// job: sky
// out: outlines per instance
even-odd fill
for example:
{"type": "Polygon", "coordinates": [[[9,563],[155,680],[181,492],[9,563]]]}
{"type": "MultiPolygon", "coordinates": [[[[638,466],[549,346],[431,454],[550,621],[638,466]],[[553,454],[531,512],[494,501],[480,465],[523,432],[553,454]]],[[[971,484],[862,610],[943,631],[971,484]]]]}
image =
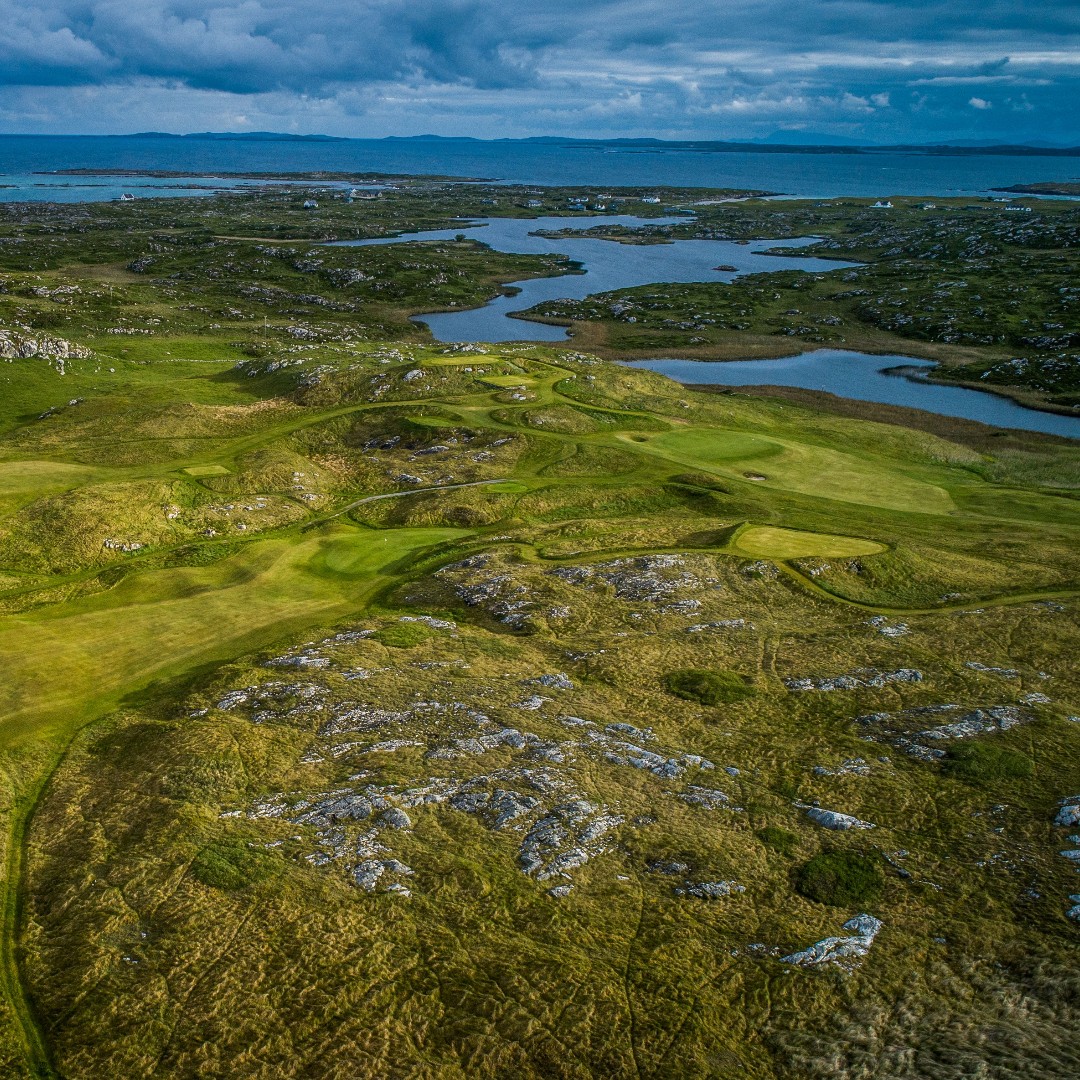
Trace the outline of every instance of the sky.
{"type": "Polygon", "coordinates": [[[151,130],[178,132],[267,130],[358,137],[426,134],[491,138],[541,135],[726,139],[786,138],[807,142],[818,136],[872,143],[986,140],[1080,144],[1080,0],[512,0],[0,0],[0,132],[106,134],[151,130]]]}

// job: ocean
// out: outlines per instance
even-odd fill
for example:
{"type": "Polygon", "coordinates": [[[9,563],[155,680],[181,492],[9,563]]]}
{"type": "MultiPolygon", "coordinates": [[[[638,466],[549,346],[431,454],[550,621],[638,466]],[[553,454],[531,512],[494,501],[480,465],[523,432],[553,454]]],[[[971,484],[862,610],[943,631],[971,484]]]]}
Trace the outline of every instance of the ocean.
{"type": "Polygon", "coordinates": [[[358,140],[322,142],[180,139],[131,136],[0,136],[0,201],[46,201],[75,202],[112,200],[125,190],[141,196],[172,196],[205,193],[240,183],[213,179],[226,173],[291,172],[373,172],[418,175],[435,174],[541,185],[729,187],[759,189],[812,198],[981,195],[1011,184],[1075,179],[1080,167],[1078,157],[963,155],[737,152],[716,152],[670,147],[449,140],[358,140]],[[60,169],[160,170],[192,173],[207,180],[54,175],[60,169]]]}

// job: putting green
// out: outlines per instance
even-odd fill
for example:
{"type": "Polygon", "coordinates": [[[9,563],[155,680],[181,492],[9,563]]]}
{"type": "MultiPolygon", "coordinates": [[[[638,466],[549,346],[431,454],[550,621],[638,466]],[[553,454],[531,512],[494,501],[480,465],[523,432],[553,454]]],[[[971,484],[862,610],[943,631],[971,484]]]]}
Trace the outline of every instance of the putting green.
{"type": "Polygon", "coordinates": [[[820,498],[917,513],[944,514],[956,508],[950,495],[941,487],[912,477],[886,460],[837,451],[815,445],[720,429],[694,429],[666,432],[636,447],[678,462],[742,478],[747,466],[752,464],[762,486],[793,491],[820,498]]]}
{"type": "Polygon", "coordinates": [[[210,464],[206,465],[199,465],[187,467],[182,470],[184,474],[194,477],[205,477],[225,475],[229,474],[229,470],[224,466],[216,464],[210,464]]]}
{"type": "Polygon", "coordinates": [[[805,557],[833,557],[837,558],[876,554],[886,550],[882,544],[859,538],[824,534],[766,526],[752,526],[741,531],[734,540],[733,549],[755,557],[784,560],[805,557]]]}
{"type": "Polygon", "coordinates": [[[66,726],[84,712],[156,678],[266,644],[300,628],[359,610],[384,571],[416,551],[466,534],[467,530],[440,528],[394,530],[386,534],[340,527],[301,539],[283,538],[248,544],[239,555],[208,566],[166,569],[133,574],[107,593],[0,619],[0,669],[6,674],[0,685],[0,746],[9,745],[46,727],[66,726]]]}
{"type": "Polygon", "coordinates": [[[526,375],[494,375],[496,376],[482,376],[481,381],[486,384],[501,388],[528,387],[535,386],[537,379],[526,375]]]}
{"type": "Polygon", "coordinates": [[[635,444],[665,456],[676,457],[697,463],[721,463],[769,458],[783,453],[784,447],[776,440],[740,431],[713,429],[692,428],[667,431],[641,441],[634,439],[635,444]]]}

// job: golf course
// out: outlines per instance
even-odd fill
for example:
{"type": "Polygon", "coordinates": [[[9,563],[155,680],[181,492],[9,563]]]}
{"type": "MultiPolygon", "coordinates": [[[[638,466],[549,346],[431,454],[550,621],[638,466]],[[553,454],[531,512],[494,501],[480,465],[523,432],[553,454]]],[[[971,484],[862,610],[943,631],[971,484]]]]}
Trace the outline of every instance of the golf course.
{"type": "MultiPolygon", "coordinates": [[[[572,270],[553,256],[506,255],[466,237],[379,247],[327,247],[344,229],[453,228],[487,190],[413,183],[368,206],[337,200],[312,237],[292,187],[199,198],[13,213],[0,226],[0,265],[0,330],[20,346],[0,364],[0,810],[2,859],[0,1073],[13,1078],[184,1077],[834,1077],[1075,1076],[1077,1069],[1078,838],[1080,706],[1073,661],[1080,643],[1080,442],[749,387],[716,393],[620,364],[613,320],[563,343],[440,344],[408,316],[483,303],[510,281],[572,270]]],[[[757,203],[731,211],[772,237],[812,212],[853,230],[864,208],[757,203]]],[[[998,361],[962,348],[941,361],[967,373],[998,361]]],[[[846,269],[812,275],[820,303],[846,269]]],[[[1052,208],[1045,227],[1059,234],[1076,213],[1052,208]]],[[[867,278],[885,273],[864,244],[867,278]]]]}

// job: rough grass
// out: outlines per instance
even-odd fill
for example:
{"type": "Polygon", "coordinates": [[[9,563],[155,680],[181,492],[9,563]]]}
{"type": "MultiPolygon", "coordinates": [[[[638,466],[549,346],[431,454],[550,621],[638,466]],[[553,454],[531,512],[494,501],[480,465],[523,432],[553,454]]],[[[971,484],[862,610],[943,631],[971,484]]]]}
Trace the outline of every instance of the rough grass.
{"type": "MultiPolygon", "coordinates": [[[[809,603],[779,579],[747,577],[738,558],[690,557],[705,620],[738,611],[759,629],[709,637],[686,633],[680,615],[652,615],[647,633],[630,617],[643,606],[560,581],[527,561],[494,563],[485,574],[511,573],[539,605],[570,604],[576,630],[526,636],[478,628],[480,611],[464,607],[456,636],[443,631],[404,651],[370,639],[335,646],[336,668],[327,674],[265,666],[266,652],[211,671],[184,692],[158,695],[88,731],[74,748],[34,829],[29,972],[66,1070],[79,1078],[102,1068],[136,1075],[151,1068],[219,1070],[224,1060],[267,1060],[286,1073],[340,1066],[381,1074],[403,1065],[449,1075],[706,1074],[729,1066],[768,1080],[791,1075],[787,1050],[827,1024],[847,1022],[842,1055],[856,1061],[855,1017],[909,993],[912,964],[934,935],[955,942],[919,975],[919,1003],[948,998],[957,1020],[946,1033],[920,1027],[922,1059],[959,1053],[1007,1069],[1003,1048],[981,1042],[979,1019],[956,999],[955,986],[972,984],[965,957],[1001,938],[1002,926],[1068,954],[1070,930],[1057,922],[1071,873],[1046,836],[1047,791],[1068,787],[1073,727],[1062,719],[1040,731],[1036,749],[1047,788],[1008,793],[1009,815],[985,815],[1005,799],[997,780],[979,791],[925,763],[877,760],[853,714],[952,697],[993,701],[997,682],[962,666],[988,639],[1009,637],[1013,659],[1031,673],[1052,661],[1051,638],[1072,624],[1059,613],[989,612],[982,616],[912,616],[913,632],[897,646],[832,606],[809,603]],[[572,737],[560,714],[654,728],[657,747],[686,747],[740,773],[701,773],[699,783],[726,791],[744,811],[704,810],[679,801],[680,782],[622,766],[581,760],[570,775],[594,798],[626,815],[619,843],[575,877],[572,895],[557,902],[515,865],[521,831],[487,831],[475,818],[438,804],[412,809],[413,831],[393,839],[393,854],[414,868],[411,899],[358,893],[341,869],[308,864],[314,830],[285,821],[220,818],[280,790],[303,796],[344,786],[527,767],[527,751],[495,750],[482,759],[427,761],[421,748],[304,762],[324,712],[267,720],[213,708],[225,690],[283,678],[331,685],[334,698],[397,709],[415,699],[482,702],[485,713],[553,740],[572,737]],[[761,640],[784,640],[780,675],[918,662],[930,684],[843,695],[789,695],[771,668],[755,666],[766,687],[755,699],[708,709],[657,689],[672,655],[691,668],[723,656],[733,669],[761,665],[761,640]],[[774,959],[751,951],[754,941],[787,952],[839,931],[839,923],[865,905],[887,925],[861,969],[844,981],[826,971],[784,978],[774,959]],[[233,890],[203,883],[191,860],[210,844],[248,852],[250,843],[274,843],[282,871],[233,890]],[[990,875],[977,865],[1006,844],[1009,853],[1027,852],[1054,882],[1031,916],[1013,906],[1027,885],[1023,866],[990,875]],[[879,823],[856,848],[808,823],[791,798],[839,807],[879,823]],[[810,900],[793,887],[788,851],[812,862],[825,846],[825,885],[810,900]],[[740,880],[749,892],[715,903],[676,896],[682,880],[740,880]],[[815,776],[808,766],[860,755],[874,763],[869,777],[815,776]],[[538,672],[568,670],[575,691],[527,688],[538,672]],[[176,995],[170,987],[192,985],[212,970],[215,993],[176,995]],[[513,707],[535,689],[557,700],[532,713],[513,707]],[[311,989],[348,1006],[311,1016],[311,989]],[[901,850],[914,880],[902,879],[879,856],[901,850]],[[649,868],[662,860],[685,862],[690,871],[672,879],[649,868]],[[86,861],[108,868],[107,889],[84,877],[86,861]],[[874,866],[880,891],[868,894],[860,860],[874,866]],[[774,996],[765,1013],[747,1002],[767,992],[774,996]],[[497,1000],[505,1006],[481,1025],[476,1017],[497,1000]],[[62,911],[48,902],[58,892],[72,898],[62,911]],[[358,683],[335,671],[371,671],[358,683]],[[111,935],[89,932],[107,918],[111,935]],[[567,1011],[566,995],[588,1004],[567,1011]]],[[[441,610],[430,589],[447,578],[422,574],[402,586],[417,612],[441,610]]],[[[424,719],[394,732],[438,746],[438,722],[424,719]]],[[[1033,993],[1031,978],[1012,971],[999,985],[1017,995],[1033,993]]],[[[1065,1046],[1043,1061],[1048,1076],[1068,1075],[1065,1046]]],[[[360,628],[400,626],[393,611],[360,620],[360,628]]]]}
{"type": "Polygon", "coordinates": [[[757,835],[763,844],[772,850],[784,855],[791,855],[797,846],[799,841],[797,834],[776,826],[767,826],[758,830],[757,835]]]}

